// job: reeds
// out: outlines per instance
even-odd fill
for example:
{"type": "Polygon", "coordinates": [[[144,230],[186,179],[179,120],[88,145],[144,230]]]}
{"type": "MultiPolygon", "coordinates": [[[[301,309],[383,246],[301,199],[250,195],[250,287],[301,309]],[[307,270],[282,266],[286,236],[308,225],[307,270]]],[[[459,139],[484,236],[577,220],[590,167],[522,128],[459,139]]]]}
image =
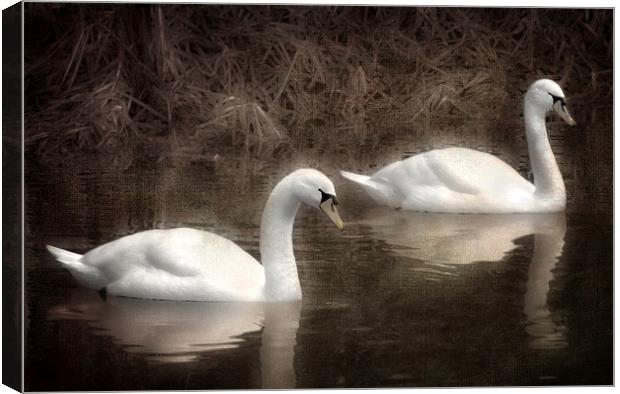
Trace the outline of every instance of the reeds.
{"type": "Polygon", "coordinates": [[[272,6],[43,4],[26,3],[26,140],[28,149],[50,153],[129,149],[137,144],[163,139],[179,149],[222,134],[234,145],[253,152],[269,152],[263,148],[285,143],[302,148],[308,133],[322,133],[334,143],[357,142],[388,128],[410,127],[438,119],[492,119],[514,106],[514,117],[518,117],[522,93],[533,79],[546,76],[560,81],[573,97],[609,102],[612,92],[612,11],[606,10],[410,8],[272,6]]]}

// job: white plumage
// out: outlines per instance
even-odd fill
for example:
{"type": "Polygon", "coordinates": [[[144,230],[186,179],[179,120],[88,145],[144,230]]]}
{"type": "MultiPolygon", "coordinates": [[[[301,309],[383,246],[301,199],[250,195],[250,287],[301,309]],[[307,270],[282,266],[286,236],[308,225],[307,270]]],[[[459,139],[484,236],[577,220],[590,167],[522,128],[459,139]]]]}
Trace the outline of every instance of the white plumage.
{"type": "Polygon", "coordinates": [[[107,243],[81,255],[51,246],[46,246],[57,260],[65,265],[82,286],[98,290],[105,287],[107,294],[121,296],[154,299],[204,301],[280,301],[297,300],[302,297],[292,245],[292,232],[295,217],[301,202],[321,209],[341,229],[342,223],[335,207],[337,203],[333,183],[323,174],[315,170],[305,169],[293,172],[279,182],[271,193],[262,216],[260,248],[263,265],[230,240],[212,233],[189,228],[144,231],[107,243]]]}
{"type": "Polygon", "coordinates": [[[450,148],[430,151],[390,164],[371,176],[367,176],[341,171],[342,176],[359,184],[379,204],[409,210],[450,213],[515,213],[564,211],[566,203],[565,185],[550,146],[545,124],[545,114],[553,108],[570,126],[576,124],[567,110],[563,92],[555,82],[543,79],[537,81],[530,86],[524,100],[524,118],[531,165],[534,176],[534,184],[530,183],[505,162],[490,154],[466,148],[450,148]]]}

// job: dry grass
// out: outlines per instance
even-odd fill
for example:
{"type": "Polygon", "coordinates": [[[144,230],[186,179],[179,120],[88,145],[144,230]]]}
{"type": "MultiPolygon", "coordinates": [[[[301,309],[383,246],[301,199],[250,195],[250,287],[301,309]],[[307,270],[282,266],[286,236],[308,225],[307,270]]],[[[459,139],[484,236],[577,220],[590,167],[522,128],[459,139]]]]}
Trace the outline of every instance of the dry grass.
{"type": "Polygon", "coordinates": [[[608,10],[565,10],[264,6],[47,4],[26,3],[26,120],[28,148],[50,157],[95,150],[130,150],[138,144],[166,141],[168,153],[191,151],[196,144],[222,136],[235,146],[263,155],[282,142],[302,148],[310,133],[330,135],[332,142],[344,143],[378,136],[385,127],[404,128],[438,119],[493,119],[508,111],[517,118],[522,93],[534,78],[547,77],[560,81],[575,101],[585,100],[608,103],[612,93],[612,12],[608,10]]]}

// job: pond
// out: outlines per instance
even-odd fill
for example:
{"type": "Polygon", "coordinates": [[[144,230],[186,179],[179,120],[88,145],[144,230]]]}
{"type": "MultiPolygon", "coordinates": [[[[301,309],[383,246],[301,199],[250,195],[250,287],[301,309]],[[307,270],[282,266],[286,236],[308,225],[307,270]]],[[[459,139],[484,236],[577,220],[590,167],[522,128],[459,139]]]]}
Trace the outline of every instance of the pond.
{"type": "MultiPolygon", "coordinates": [[[[381,157],[388,161],[418,145],[412,138],[403,146],[397,137],[357,158],[344,149],[263,160],[244,158],[231,149],[207,160],[139,160],[126,167],[111,165],[110,158],[93,156],[62,168],[31,163],[26,172],[26,390],[91,390],[470,386],[612,384],[612,358],[613,230],[608,201],[594,213],[575,202],[588,200],[583,194],[570,197],[567,213],[544,215],[451,215],[415,213],[375,207],[358,188],[337,175],[337,162],[346,161],[349,169],[369,171],[381,165],[368,157],[381,157]],[[186,226],[215,232],[231,239],[258,259],[260,214],[269,193],[282,176],[301,165],[311,165],[324,171],[335,183],[345,230],[341,232],[317,210],[302,206],[296,221],[293,240],[304,299],[299,303],[190,303],[99,297],[97,292],[79,288],[70,274],[45,251],[45,243],[81,253],[110,240],[145,229],[186,226]]],[[[578,185],[583,179],[567,176],[568,190],[588,191],[578,185]]],[[[566,174],[563,164],[571,160],[570,151],[557,159],[566,174]]],[[[527,153],[516,160],[527,167],[527,153]]]]}

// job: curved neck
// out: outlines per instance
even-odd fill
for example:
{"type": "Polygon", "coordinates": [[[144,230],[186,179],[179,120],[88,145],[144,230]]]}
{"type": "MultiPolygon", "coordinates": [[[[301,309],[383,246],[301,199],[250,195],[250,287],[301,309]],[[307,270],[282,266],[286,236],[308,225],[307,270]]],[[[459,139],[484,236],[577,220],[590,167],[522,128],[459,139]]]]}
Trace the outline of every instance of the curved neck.
{"type": "Polygon", "coordinates": [[[565,200],[565,187],[562,176],[551,148],[545,124],[545,110],[528,102],[526,97],[524,109],[525,126],[531,166],[534,177],[535,193],[547,197],[556,198],[565,200]]]}
{"type": "Polygon", "coordinates": [[[293,227],[296,214],[300,205],[299,201],[292,192],[289,184],[285,179],[276,185],[267,202],[262,217],[260,231],[260,254],[265,273],[265,300],[270,301],[284,301],[301,299],[301,291],[293,249],[292,240],[293,227]]]}

